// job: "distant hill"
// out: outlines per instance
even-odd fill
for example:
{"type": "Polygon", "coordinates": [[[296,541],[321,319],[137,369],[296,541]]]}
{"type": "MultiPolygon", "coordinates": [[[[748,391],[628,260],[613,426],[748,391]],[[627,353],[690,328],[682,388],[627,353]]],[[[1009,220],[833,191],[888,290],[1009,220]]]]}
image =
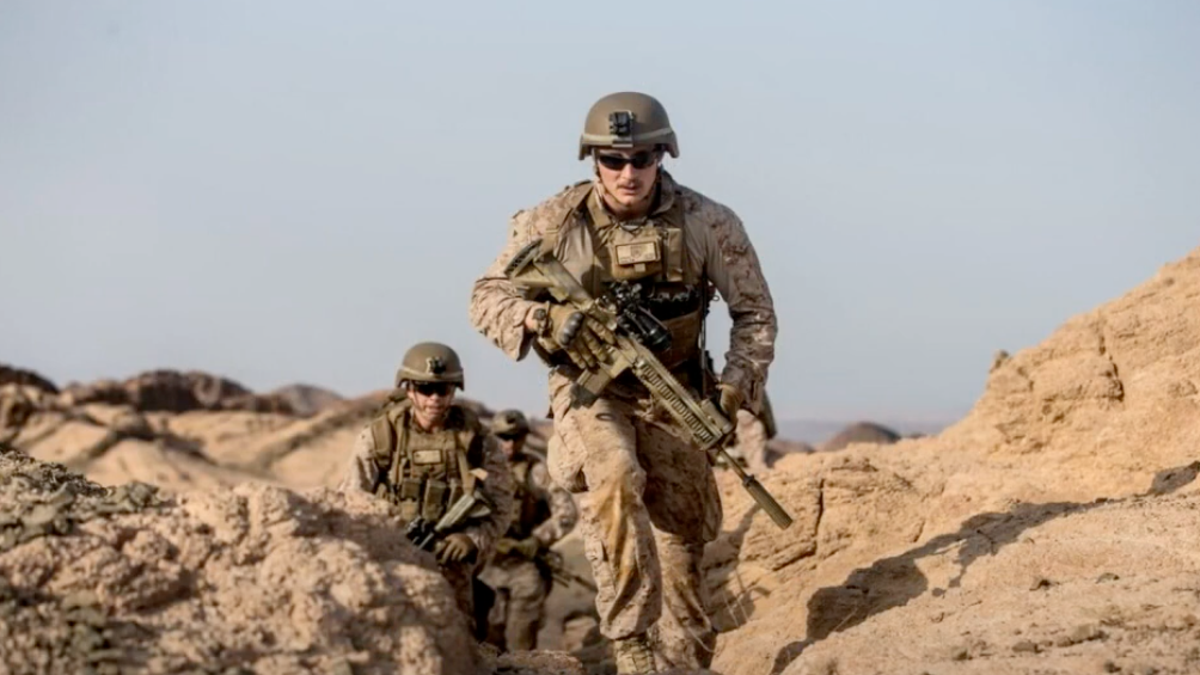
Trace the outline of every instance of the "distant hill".
{"type": "Polygon", "coordinates": [[[293,384],[274,390],[272,394],[286,400],[292,407],[296,414],[305,417],[312,416],[343,400],[342,396],[330,390],[308,384],[293,384]]]}
{"type": "MultiPolygon", "coordinates": [[[[852,424],[862,420],[850,419],[835,420],[813,419],[789,419],[787,420],[778,420],[779,437],[791,440],[803,441],[815,447],[829,440],[836,434],[852,424]]],[[[919,435],[934,435],[951,424],[954,420],[947,420],[943,422],[933,421],[913,421],[879,419],[870,421],[893,430],[904,436],[919,435]]]]}

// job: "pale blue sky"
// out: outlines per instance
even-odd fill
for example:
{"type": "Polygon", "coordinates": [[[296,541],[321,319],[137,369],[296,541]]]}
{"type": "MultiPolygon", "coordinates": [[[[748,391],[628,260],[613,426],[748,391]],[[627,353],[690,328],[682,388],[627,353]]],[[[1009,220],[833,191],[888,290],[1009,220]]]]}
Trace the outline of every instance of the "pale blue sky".
{"type": "MultiPolygon", "coordinates": [[[[126,376],[155,367],[199,368],[233,377],[258,390],[303,380],[351,393],[388,386],[403,349],[424,338],[451,342],[467,361],[468,396],[543,412],[545,371],[533,361],[515,365],[473,331],[465,313],[471,283],[500,249],[509,215],[590,174],[573,154],[584,112],[597,97],[614,90],[645,90],[669,106],[683,155],[669,164],[677,179],[734,208],[747,224],[775,296],[781,331],[769,389],[781,417],[955,417],[968,409],[981,391],[992,352],[1034,345],[1070,316],[1117,296],[1200,243],[1200,4],[1191,1],[650,3],[140,2],[8,0],[0,12],[0,360],[36,369],[58,381],[126,376]]],[[[728,320],[713,323],[713,342],[724,349],[728,320]]]]}

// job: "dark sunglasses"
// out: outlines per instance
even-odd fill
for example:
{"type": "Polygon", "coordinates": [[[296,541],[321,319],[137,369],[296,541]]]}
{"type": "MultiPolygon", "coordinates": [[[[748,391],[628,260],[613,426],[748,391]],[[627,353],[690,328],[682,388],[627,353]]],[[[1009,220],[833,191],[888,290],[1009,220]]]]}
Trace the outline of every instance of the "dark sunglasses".
{"type": "Polygon", "coordinates": [[[413,389],[418,393],[425,396],[439,395],[440,396],[448,396],[452,394],[455,386],[453,383],[439,382],[432,383],[428,382],[416,382],[412,384],[413,389]]]}
{"type": "Polygon", "coordinates": [[[526,437],[526,434],[521,433],[517,434],[497,434],[497,438],[502,441],[515,441],[520,440],[526,437]]]}
{"type": "Polygon", "coordinates": [[[605,154],[597,153],[597,161],[606,168],[615,171],[621,171],[628,164],[632,165],[634,169],[642,170],[649,167],[656,163],[657,159],[657,152],[651,151],[639,151],[631,157],[626,157],[621,155],[605,154]]]}

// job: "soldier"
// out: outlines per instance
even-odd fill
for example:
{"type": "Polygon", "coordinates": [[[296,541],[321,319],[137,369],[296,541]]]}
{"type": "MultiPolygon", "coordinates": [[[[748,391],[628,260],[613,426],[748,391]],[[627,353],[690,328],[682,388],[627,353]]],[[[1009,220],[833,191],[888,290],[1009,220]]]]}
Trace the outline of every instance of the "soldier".
{"type": "Polygon", "coordinates": [[[608,330],[546,296],[523,296],[505,276],[504,268],[516,252],[538,237],[591,294],[599,294],[613,281],[636,280],[644,288],[647,306],[671,334],[671,346],[659,355],[665,366],[701,396],[713,394],[731,419],[744,404],[756,411],[773,357],[777,328],[772,298],[744,226],[732,210],[674,181],[661,164],[665,153],[678,158],[679,146],[663,105],[649,95],[625,92],[602,97],[588,112],[579,145],[579,159],[592,158],[594,179],[575,184],[511,219],[507,245],[473,288],[469,314],[475,327],[512,358],[521,361],[532,347],[551,368],[549,389],[555,432],[548,449],[548,469],[555,482],[580,496],[580,527],[598,590],[596,601],[603,635],[612,639],[620,673],[654,672],[656,658],[660,667],[700,668],[709,665],[715,636],[708,618],[700,565],[704,544],[716,538],[723,514],[708,456],[696,450],[665,413],[650,404],[648,392],[628,373],[613,381],[591,407],[573,405],[571,382],[587,367],[608,357],[602,343],[608,330]],[[703,364],[700,342],[712,287],[726,300],[732,321],[729,349],[719,381],[703,364]]]}
{"type": "Polygon", "coordinates": [[[515,489],[515,510],[510,528],[497,544],[497,554],[480,578],[498,593],[498,602],[492,613],[490,641],[502,650],[536,650],[538,631],[542,623],[544,606],[551,584],[551,574],[543,557],[550,547],[574,528],[577,518],[577,511],[571,495],[551,481],[542,456],[525,447],[529,426],[525,416],[518,410],[507,410],[495,414],[492,427],[511,468],[515,489]]]}
{"type": "Polygon", "coordinates": [[[419,516],[434,523],[459,497],[477,487],[493,507],[488,515],[470,522],[467,526],[444,537],[434,549],[445,577],[453,588],[458,605],[469,619],[475,616],[471,580],[494,550],[494,545],[511,518],[512,502],[511,474],[497,443],[471,410],[454,402],[455,390],[464,388],[464,375],[458,355],[446,345],[426,341],[409,348],[395,377],[397,392],[356,438],[349,467],[338,489],[371,493],[397,505],[405,525],[419,516]]]}

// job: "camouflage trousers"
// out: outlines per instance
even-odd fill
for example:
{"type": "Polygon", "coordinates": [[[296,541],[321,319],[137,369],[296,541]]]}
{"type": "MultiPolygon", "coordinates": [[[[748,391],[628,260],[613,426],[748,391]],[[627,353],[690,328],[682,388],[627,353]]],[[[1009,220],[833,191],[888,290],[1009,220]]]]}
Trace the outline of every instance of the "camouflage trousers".
{"type": "Polygon", "coordinates": [[[472,584],[477,566],[472,563],[448,563],[439,566],[441,573],[451,587],[457,606],[470,622],[474,619],[475,604],[472,584]]]}
{"type": "Polygon", "coordinates": [[[506,555],[487,567],[480,575],[480,579],[496,591],[496,600],[489,617],[489,641],[503,650],[514,651],[536,649],[537,635],[542,623],[545,602],[549,591],[548,580],[536,563],[506,555]]]}
{"type": "Polygon", "coordinates": [[[660,668],[705,668],[710,662],[716,637],[708,617],[705,590],[700,566],[705,543],[717,537],[722,517],[720,499],[707,455],[680,438],[662,415],[651,415],[647,403],[602,397],[589,408],[570,407],[570,380],[557,373],[550,378],[556,432],[549,445],[548,470],[555,481],[578,496],[580,511],[579,526],[598,591],[596,598],[601,633],[612,640],[645,633],[651,638],[660,668]]]}

